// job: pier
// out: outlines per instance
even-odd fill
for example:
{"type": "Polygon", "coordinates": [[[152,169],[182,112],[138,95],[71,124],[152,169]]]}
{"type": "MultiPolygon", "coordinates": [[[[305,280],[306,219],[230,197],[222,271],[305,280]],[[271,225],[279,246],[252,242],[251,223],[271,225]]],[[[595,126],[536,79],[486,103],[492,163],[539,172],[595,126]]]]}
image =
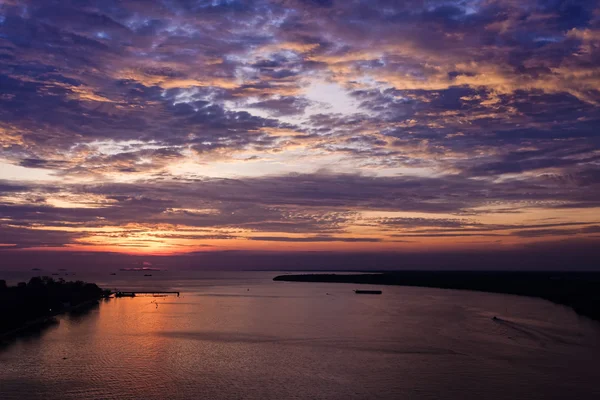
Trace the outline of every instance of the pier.
{"type": "Polygon", "coordinates": [[[144,295],[171,295],[169,294],[180,296],[180,292],[178,291],[115,291],[114,293],[115,297],[134,297],[141,294],[144,295]]]}

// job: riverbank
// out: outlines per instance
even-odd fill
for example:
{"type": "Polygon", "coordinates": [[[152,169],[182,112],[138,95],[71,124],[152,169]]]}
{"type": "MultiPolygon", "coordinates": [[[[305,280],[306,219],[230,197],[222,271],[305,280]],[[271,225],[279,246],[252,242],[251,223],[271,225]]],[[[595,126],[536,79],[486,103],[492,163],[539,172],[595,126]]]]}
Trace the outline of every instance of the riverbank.
{"type": "Polygon", "coordinates": [[[276,276],[273,281],[340,283],[380,285],[413,286],[479,291],[537,297],[570,307],[579,314],[600,321],[600,272],[505,272],[497,271],[485,272],[463,271],[399,271],[394,272],[355,274],[291,274],[276,276]]]}

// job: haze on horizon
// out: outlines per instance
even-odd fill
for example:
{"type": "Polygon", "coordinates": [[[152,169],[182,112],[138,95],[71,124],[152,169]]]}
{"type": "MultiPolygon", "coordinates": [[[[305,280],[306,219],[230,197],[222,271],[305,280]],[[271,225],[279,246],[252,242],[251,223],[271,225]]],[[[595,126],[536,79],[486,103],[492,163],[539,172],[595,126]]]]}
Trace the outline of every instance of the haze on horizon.
{"type": "Polygon", "coordinates": [[[409,253],[496,252],[559,248],[574,256],[583,248],[598,249],[600,236],[600,6],[597,1],[432,0],[306,1],[218,1],[4,0],[0,2],[0,254],[5,260],[40,251],[121,253],[145,255],[240,251],[252,252],[409,253]]]}

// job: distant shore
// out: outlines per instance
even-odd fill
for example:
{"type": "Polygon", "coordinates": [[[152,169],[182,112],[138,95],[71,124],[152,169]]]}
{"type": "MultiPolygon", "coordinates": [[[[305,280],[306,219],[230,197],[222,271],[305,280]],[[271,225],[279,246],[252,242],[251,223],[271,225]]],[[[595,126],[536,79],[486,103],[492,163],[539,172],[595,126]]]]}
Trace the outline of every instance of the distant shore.
{"type": "Polygon", "coordinates": [[[600,272],[513,272],[495,271],[485,272],[463,271],[399,271],[395,272],[355,274],[289,274],[276,276],[273,281],[339,283],[381,285],[412,286],[479,291],[537,297],[570,307],[579,314],[600,321],[600,272]]]}

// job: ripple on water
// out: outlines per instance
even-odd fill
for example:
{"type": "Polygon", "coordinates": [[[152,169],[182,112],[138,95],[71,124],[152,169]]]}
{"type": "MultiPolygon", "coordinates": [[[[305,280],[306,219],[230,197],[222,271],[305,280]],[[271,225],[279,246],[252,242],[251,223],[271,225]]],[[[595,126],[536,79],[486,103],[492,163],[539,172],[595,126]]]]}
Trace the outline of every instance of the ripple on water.
{"type": "Polygon", "coordinates": [[[45,333],[38,339],[13,345],[0,352],[0,399],[178,399],[193,398],[232,399],[378,398],[455,399],[472,398],[501,399],[513,398],[548,399],[570,398],[597,399],[600,369],[590,367],[600,356],[600,325],[583,320],[564,308],[536,300],[511,296],[417,288],[386,288],[383,296],[355,296],[346,285],[259,283],[255,280],[228,286],[220,280],[212,285],[189,284],[190,290],[181,297],[113,299],[84,317],[76,320],[64,319],[58,327],[45,333]],[[491,320],[494,315],[502,316],[500,321],[491,320]]]}

